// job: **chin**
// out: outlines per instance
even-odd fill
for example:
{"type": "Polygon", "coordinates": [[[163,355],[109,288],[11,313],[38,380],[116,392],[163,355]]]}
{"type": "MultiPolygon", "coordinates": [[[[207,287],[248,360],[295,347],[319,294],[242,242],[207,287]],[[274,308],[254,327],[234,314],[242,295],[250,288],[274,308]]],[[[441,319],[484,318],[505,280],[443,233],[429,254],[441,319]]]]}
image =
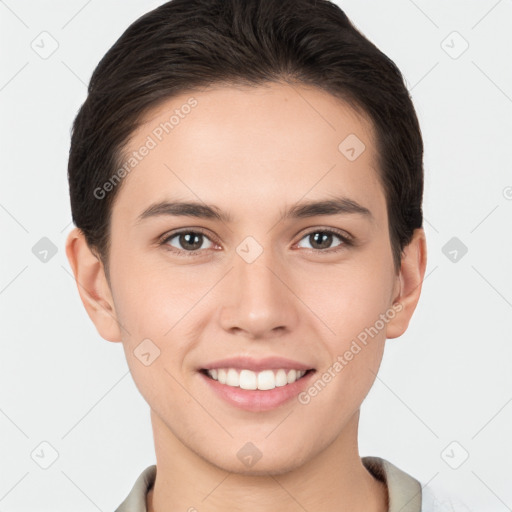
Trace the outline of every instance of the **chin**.
{"type": "Polygon", "coordinates": [[[305,463],[308,457],[303,445],[292,452],[287,451],[292,448],[287,444],[288,450],[283,450],[269,449],[270,454],[266,455],[266,451],[263,447],[261,451],[247,443],[242,449],[234,451],[229,450],[233,455],[226,459],[225,452],[216,457],[211,455],[206,461],[222,470],[239,475],[248,476],[269,476],[286,474],[299,468],[305,463]],[[247,456],[253,454],[254,460],[243,461],[247,456]]]}
{"type": "Polygon", "coordinates": [[[300,467],[301,463],[299,461],[295,462],[277,460],[277,461],[272,460],[264,462],[262,458],[251,467],[245,467],[240,463],[233,464],[231,461],[225,465],[219,465],[218,467],[225,471],[243,476],[253,476],[257,477],[264,476],[276,476],[288,473],[300,467]]]}

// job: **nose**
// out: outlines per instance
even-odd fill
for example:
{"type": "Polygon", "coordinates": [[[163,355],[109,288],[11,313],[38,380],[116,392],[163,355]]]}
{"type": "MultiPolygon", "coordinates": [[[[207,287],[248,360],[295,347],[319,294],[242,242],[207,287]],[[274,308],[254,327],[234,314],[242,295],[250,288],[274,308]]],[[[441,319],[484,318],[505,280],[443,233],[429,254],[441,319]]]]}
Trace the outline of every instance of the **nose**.
{"type": "Polygon", "coordinates": [[[243,252],[235,254],[233,263],[234,267],[228,275],[225,283],[226,289],[225,299],[220,314],[220,321],[223,329],[233,334],[243,334],[252,339],[263,339],[281,335],[294,330],[300,318],[300,301],[294,291],[293,277],[290,269],[276,258],[272,251],[266,249],[253,261],[244,258],[243,252]]]}

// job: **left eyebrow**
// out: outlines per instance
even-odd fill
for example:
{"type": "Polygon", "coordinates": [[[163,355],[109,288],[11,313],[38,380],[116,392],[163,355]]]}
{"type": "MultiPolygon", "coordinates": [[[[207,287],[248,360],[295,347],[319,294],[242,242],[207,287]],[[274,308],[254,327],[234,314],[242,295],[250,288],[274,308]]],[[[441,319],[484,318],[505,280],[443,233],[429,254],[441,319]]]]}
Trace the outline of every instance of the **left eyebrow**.
{"type": "Polygon", "coordinates": [[[323,216],[345,214],[358,214],[370,220],[375,220],[370,210],[351,199],[346,197],[335,197],[327,200],[301,202],[296,204],[282,214],[281,220],[285,220],[291,218],[306,218],[316,216],[323,216]]]}
{"type": "MultiPolygon", "coordinates": [[[[370,210],[355,201],[345,197],[335,197],[331,199],[302,202],[297,203],[281,214],[281,220],[306,218],[316,216],[324,216],[344,214],[358,214],[370,220],[374,220],[373,216],[370,210]]],[[[136,219],[136,224],[148,218],[165,215],[170,216],[185,216],[206,219],[212,219],[221,221],[228,224],[234,221],[230,214],[222,211],[218,206],[189,201],[162,201],[151,205],[142,212],[136,219]]]]}

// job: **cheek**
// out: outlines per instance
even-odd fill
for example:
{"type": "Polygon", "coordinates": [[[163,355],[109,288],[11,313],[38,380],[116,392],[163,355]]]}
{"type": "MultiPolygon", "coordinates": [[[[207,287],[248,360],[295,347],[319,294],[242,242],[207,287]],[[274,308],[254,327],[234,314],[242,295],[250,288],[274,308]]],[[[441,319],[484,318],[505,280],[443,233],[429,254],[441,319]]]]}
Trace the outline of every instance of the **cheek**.
{"type": "Polygon", "coordinates": [[[386,337],[386,321],[382,319],[382,315],[389,319],[386,315],[390,307],[389,298],[393,281],[390,260],[387,264],[370,257],[371,262],[362,258],[357,264],[344,266],[330,273],[329,277],[320,278],[310,281],[322,286],[308,287],[308,297],[305,302],[316,305],[312,309],[329,329],[322,329],[326,334],[322,338],[329,361],[323,370],[328,372],[325,378],[333,383],[330,393],[325,393],[326,407],[328,403],[328,396],[343,396],[343,400],[349,408],[356,408],[373,383],[382,358],[386,337]]]}
{"type": "Polygon", "coordinates": [[[112,261],[116,261],[111,270],[112,285],[117,316],[120,321],[127,325],[127,329],[134,338],[142,336],[159,338],[163,337],[176,322],[190,301],[190,294],[183,290],[183,285],[180,281],[179,274],[169,275],[169,270],[149,263],[142,253],[137,253],[119,244],[112,251],[112,261]]]}
{"type": "Polygon", "coordinates": [[[311,310],[319,316],[330,329],[331,338],[348,341],[366,328],[372,326],[389,307],[389,298],[391,291],[392,281],[390,273],[381,268],[371,268],[363,262],[359,264],[349,265],[315,275],[308,277],[308,282],[303,289],[311,310]]]}

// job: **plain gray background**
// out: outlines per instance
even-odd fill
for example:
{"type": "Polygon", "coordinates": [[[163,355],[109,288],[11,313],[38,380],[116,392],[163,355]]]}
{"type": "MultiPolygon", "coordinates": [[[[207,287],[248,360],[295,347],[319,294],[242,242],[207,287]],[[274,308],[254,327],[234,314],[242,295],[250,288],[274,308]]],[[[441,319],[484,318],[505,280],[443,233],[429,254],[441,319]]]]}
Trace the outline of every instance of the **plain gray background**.
{"type": "MultiPolygon", "coordinates": [[[[431,487],[460,496],[474,511],[512,511],[512,377],[511,366],[512,260],[512,65],[512,4],[511,0],[453,1],[390,0],[385,1],[338,1],[356,26],[398,65],[405,77],[419,116],[425,143],[425,227],[428,245],[428,266],[421,299],[408,330],[401,338],[388,341],[380,373],[361,411],[360,454],[383,456],[431,487]]],[[[0,126],[1,150],[0,225],[1,232],[0,301],[2,333],[0,367],[0,511],[112,511],[121,503],[144,468],[155,462],[148,406],[141,398],[128,371],[121,345],[101,339],[83,308],[64,251],[65,238],[72,228],[66,174],[71,122],[86,96],[86,85],[98,61],[133,20],[164,2],[135,0],[7,1],[0,1],[0,126]]]]}

